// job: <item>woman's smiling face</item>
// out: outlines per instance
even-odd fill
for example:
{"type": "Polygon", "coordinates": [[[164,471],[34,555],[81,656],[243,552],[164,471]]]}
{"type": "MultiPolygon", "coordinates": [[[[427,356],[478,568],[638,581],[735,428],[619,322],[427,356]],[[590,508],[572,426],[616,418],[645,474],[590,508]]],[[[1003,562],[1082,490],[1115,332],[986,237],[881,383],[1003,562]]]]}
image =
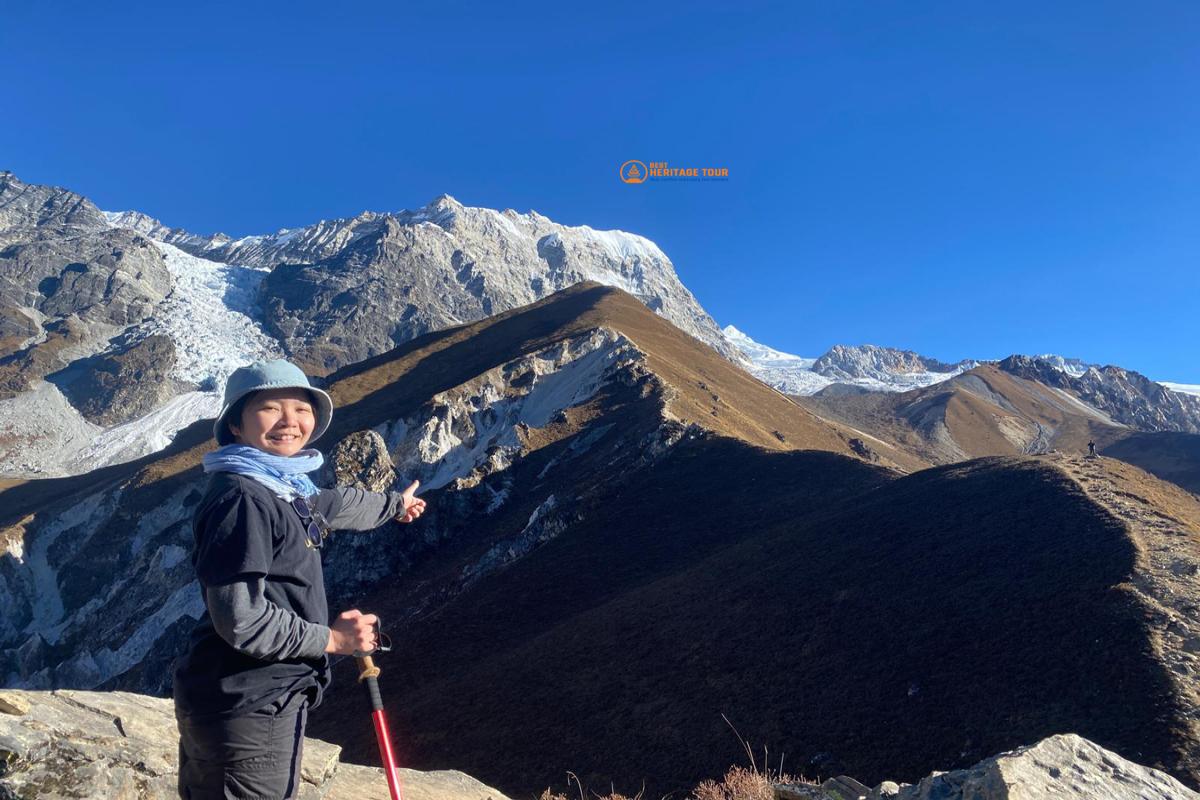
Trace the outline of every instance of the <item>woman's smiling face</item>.
{"type": "Polygon", "coordinates": [[[316,411],[309,393],[299,388],[282,388],[256,391],[246,402],[241,412],[241,426],[230,422],[229,427],[236,441],[278,456],[288,457],[303,449],[316,425],[316,411]]]}

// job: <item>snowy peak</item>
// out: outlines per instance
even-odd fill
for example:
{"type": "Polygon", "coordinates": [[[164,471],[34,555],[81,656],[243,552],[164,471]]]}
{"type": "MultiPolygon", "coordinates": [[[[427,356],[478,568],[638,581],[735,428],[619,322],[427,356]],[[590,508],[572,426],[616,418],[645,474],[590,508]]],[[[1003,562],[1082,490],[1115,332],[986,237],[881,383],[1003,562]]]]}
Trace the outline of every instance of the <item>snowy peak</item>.
{"type": "Polygon", "coordinates": [[[816,360],[813,369],[827,377],[846,380],[871,379],[886,383],[898,377],[928,374],[945,374],[943,380],[977,365],[972,361],[963,361],[956,364],[950,364],[922,356],[912,351],[883,347],[868,344],[859,346],[836,345],[828,352],[816,360]]]}
{"type": "Polygon", "coordinates": [[[220,235],[205,237],[169,228],[136,213],[109,214],[110,224],[128,225],[196,256],[240,267],[263,268],[287,267],[263,288],[267,328],[282,341],[286,351],[314,372],[321,373],[378,354],[413,337],[530,303],[581,281],[590,280],[623,289],[686,332],[740,364],[743,356],[722,336],[716,324],[681,283],[669,258],[650,239],[627,232],[557,224],[540,214],[467,206],[445,193],[417,210],[382,213],[365,212],[351,219],[324,220],[309,226],[232,240],[220,235]],[[366,305],[374,310],[368,319],[348,313],[347,309],[366,305]]]}
{"type": "Polygon", "coordinates": [[[0,356],[12,356],[0,369],[0,475],[72,475],[80,469],[124,461],[162,448],[178,430],[213,412],[224,377],[236,366],[266,355],[285,357],[317,376],[387,352],[419,335],[475,321],[530,304],[585,281],[621,288],[659,316],[739,364],[744,361],[677,276],[669,258],[650,240],[628,232],[561,225],[538,213],[470,207],[445,193],[415,211],[371,212],[237,238],[221,233],[198,235],[135,210],[104,213],[84,197],[64,189],[26,184],[8,172],[0,174],[0,275],[19,275],[18,292],[0,292],[0,356]]]}
{"type": "Polygon", "coordinates": [[[1054,354],[1043,354],[1029,357],[1033,360],[1051,367],[1071,376],[1078,377],[1087,372],[1090,367],[1095,366],[1086,363],[1079,359],[1067,358],[1054,354]]]}
{"type": "Polygon", "coordinates": [[[899,392],[930,385],[946,380],[976,365],[973,361],[948,364],[907,351],[870,345],[852,346],[836,345],[818,359],[807,358],[782,352],[758,343],[732,325],[728,325],[722,332],[751,362],[750,370],[755,376],[785,393],[800,395],[811,395],[834,383],[854,386],[871,391],[899,392]]]}

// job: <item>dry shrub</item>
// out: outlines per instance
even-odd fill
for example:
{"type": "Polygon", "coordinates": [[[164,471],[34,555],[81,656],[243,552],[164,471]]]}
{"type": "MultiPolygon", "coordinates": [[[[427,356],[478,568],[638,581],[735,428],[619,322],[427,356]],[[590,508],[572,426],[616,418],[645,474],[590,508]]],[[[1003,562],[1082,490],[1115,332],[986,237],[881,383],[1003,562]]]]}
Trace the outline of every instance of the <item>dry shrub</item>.
{"type": "Polygon", "coordinates": [[[697,785],[693,791],[693,795],[696,800],[773,800],[774,794],[771,781],[766,774],[740,766],[732,766],[726,773],[722,781],[706,780],[697,785]]]}
{"type": "MultiPolygon", "coordinates": [[[[642,800],[644,789],[631,797],[622,794],[610,789],[610,794],[601,795],[594,792],[590,793],[592,800],[642,800]]],[[[550,788],[545,788],[537,800],[574,800],[565,794],[552,792],[550,788]]],[[[567,772],[569,783],[573,783],[578,787],[579,795],[578,800],[588,800],[587,794],[578,777],[573,772],[567,772]]]]}
{"type": "Polygon", "coordinates": [[[695,800],[775,800],[773,784],[812,784],[807,779],[783,772],[781,758],[778,770],[771,770],[769,753],[764,745],[761,768],[750,745],[723,713],[722,717],[729,726],[747,754],[751,767],[731,766],[721,781],[704,780],[693,789],[692,796],[695,800]]]}

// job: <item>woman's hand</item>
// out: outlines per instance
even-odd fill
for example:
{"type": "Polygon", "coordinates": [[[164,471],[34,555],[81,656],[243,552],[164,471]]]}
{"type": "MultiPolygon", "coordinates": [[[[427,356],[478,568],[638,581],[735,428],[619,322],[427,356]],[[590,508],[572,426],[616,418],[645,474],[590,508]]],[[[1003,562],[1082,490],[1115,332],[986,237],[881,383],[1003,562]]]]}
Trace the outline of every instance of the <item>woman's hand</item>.
{"type": "Polygon", "coordinates": [[[403,491],[404,503],[404,511],[396,515],[395,519],[400,522],[405,523],[411,522],[418,518],[425,510],[425,500],[415,497],[415,492],[419,484],[419,480],[415,480],[403,491]]]}
{"type": "Polygon", "coordinates": [[[372,652],[377,646],[375,626],[379,618],[373,614],[364,614],[355,608],[341,613],[331,625],[329,639],[325,649],[326,653],[345,655],[352,655],[356,652],[372,652]]]}

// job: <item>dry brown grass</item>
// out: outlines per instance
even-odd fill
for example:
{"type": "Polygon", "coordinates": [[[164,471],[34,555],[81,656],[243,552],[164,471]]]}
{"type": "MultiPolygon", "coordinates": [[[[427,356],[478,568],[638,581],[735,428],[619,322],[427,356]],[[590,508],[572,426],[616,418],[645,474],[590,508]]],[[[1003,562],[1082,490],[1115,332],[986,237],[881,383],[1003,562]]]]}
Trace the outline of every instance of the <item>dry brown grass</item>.
{"type": "MultiPolygon", "coordinates": [[[[702,781],[693,788],[687,800],[775,800],[775,784],[785,784],[791,786],[807,785],[816,786],[816,782],[783,771],[783,758],[782,754],[777,768],[770,768],[770,751],[764,746],[760,765],[754,750],[724,715],[722,715],[748,756],[750,767],[738,765],[731,766],[720,780],[707,779],[702,781]]],[[[645,785],[633,797],[621,794],[611,787],[608,794],[591,793],[591,800],[643,800],[645,785]]],[[[588,793],[575,773],[567,772],[569,783],[577,788],[580,800],[589,800],[588,793]]],[[[545,788],[537,800],[575,800],[566,795],[545,788]]],[[[670,795],[665,795],[661,800],[669,800],[670,795]]]]}
{"type": "MultiPolygon", "coordinates": [[[[814,784],[810,781],[779,771],[736,765],[730,767],[721,780],[708,779],[700,782],[692,791],[688,800],[775,800],[774,784],[814,784]]],[[[643,800],[644,788],[631,796],[620,793],[611,787],[607,795],[587,791],[573,773],[568,773],[570,781],[578,790],[578,800],[643,800]]],[[[537,800],[577,800],[562,793],[557,793],[546,787],[537,800]]],[[[669,794],[662,799],[669,800],[669,794]]]]}

